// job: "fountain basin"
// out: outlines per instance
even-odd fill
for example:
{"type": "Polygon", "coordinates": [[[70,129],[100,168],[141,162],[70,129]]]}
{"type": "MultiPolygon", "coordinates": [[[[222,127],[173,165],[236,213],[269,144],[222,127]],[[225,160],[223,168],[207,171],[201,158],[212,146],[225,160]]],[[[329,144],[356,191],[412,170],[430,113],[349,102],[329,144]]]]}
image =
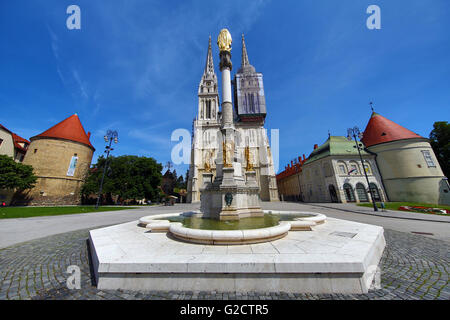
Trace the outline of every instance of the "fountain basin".
{"type": "Polygon", "coordinates": [[[285,237],[289,231],[311,231],[314,226],[322,223],[326,220],[326,216],[322,214],[307,212],[269,211],[264,211],[264,217],[254,217],[246,218],[236,221],[222,221],[206,218],[202,218],[202,213],[195,211],[193,212],[184,212],[175,214],[171,213],[144,217],[139,220],[139,225],[144,226],[152,232],[167,232],[176,239],[193,243],[215,245],[228,245],[251,244],[272,241],[285,237]]]}
{"type": "Polygon", "coordinates": [[[202,230],[183,227],[181,223],[175,222],[170,225],[169,232],[177,239],[193,243],[221,245],[246,244],[260,243],[280,239],[286,236],[291,227],[291,223],[282,221],[279,225],[266,228],[242,230],[202,230]]]}
{"type": "Polygon", "coordinates": [[[327,218],[326,223],[313,226],[314,232],[289,232],[285,237],[271,242],[239,245],[212,245],[175,241],[162,232],[154,232],[139,226],[137,221],[102,228],[90,231],[89,239],[90,253],[98,289],[185,291],[247,292],[252,291],[262,292],[321,293],[366,293],[376,274],[376,268],[381,258],[385,244],[382,227],[331,218],[327,218]]]}

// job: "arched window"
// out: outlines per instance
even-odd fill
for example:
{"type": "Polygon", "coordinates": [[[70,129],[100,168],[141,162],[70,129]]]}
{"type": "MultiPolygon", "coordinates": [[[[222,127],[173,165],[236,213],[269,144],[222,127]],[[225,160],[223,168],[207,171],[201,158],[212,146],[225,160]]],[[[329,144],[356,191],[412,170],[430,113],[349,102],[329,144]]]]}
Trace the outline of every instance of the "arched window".
{"type": "Polygon", "coordinates": [[[365,186],[361,183],[358,183],[356,186],[356,191],[358,198],[360,202],[368,202],[369,200],[367,195],[365,186]]]}
{"type": "Polygon", "coordinates": [[[348,174],[351,175],[358,175],[359,173],[359,168],[358,164],[354,161],[351,161],[349,164],[349,169],[348,174]]]}
{"type": "Polygon", "coordinates": [[[347,165],[342,161],[338,161],[337,164],[338,173],[341,175],[346,175],[348,174],[347,165]]]}
{"type": "Polygon", "coordinates": [[[254,93],[249,93],[245,95],[247,99],[248,103],[247,104],[246,113],[254,113],[255,109],[254,93]]]}
{"type": "Polygon", "coordinates": [[[374,198],[374,201],[381,201],[381,196],[380,198],[379,190],[376,184],[375,183],[371,183],[369,184],[371,191],[371,192],[374,198]]]}
{"type": "Polygon", "coordinates": [[[347,202],[354,202],[356,201],[355,198],[352,186],[350,184],[346,183],[343,186],[344,192],[346,199],[347,202]]]}
{"type": "Polygon", "coordinates": [[[200,112],[199,116],[201,120],[202,119],[204,118],[204,109],[205,101],[203,100],[201,100],[200,107],[200,112]]]}
{"type": "Polygon", "coordinates": [[[211,118],[211,102],[212,101],[208,100],[206,102],[206,118],[209,119],[211,118]]]}
{"type": "Polygon", "coordinates": [[[370,164],[368,161],[364,161],[364,168],[367,174],[367,175],[371,175],[373,174],[372,171],[370,164]]]}

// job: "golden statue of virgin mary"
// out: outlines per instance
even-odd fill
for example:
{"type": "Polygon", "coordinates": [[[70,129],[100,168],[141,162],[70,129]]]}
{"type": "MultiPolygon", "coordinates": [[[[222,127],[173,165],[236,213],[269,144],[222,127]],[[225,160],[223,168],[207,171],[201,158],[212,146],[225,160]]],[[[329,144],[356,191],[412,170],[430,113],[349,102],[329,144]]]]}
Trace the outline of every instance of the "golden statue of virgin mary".
{"type": "Polygon", "coordinates": [[[232,39],[231,35],[227,29],[222,29],[219,34],[217,42],[220,51],[226,51],[230,52],[231,51],[231,47],[232,39]]]}

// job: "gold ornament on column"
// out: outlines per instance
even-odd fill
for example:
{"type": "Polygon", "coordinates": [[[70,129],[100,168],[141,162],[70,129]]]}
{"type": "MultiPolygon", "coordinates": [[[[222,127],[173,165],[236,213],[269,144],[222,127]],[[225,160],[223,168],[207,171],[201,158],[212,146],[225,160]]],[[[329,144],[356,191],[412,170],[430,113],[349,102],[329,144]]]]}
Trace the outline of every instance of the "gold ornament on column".
{"type": "Polygon", "coordinates": [[[232,39],[231,35],[227,29],[222,29],[219,34],[217,42],[220,51],[226,51],[230,52],[231,51],[231,47],[232,39]]]}

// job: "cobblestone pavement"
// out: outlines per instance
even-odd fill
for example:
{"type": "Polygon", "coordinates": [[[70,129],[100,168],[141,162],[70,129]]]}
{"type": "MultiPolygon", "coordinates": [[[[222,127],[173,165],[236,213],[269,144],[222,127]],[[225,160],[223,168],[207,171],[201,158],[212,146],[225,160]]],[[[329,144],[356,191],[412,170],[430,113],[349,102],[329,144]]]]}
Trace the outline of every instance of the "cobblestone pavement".
{"type": "Polygon", "coordinates": [[[118,299],[234,299],[242,300],[249,299],[261,300],[274,299],[339,299],[363,300],[374,299],[429,299],[450,300],[449,273],[448,275],[449,259],[448,242],[391,230],[384,230],[387,245],[381,260],[381,289],[371,289],[368,294],[353,295],[335,294],[294,294],[279,292],[250,292],[243,294],[228,292],[161,292],[153,291],[142,292],[115,290],[97,290],[91,283],[87,244],[88,230],[81,230],[52,236],[19,244],[0,250],[0,299],[80,299],[85,300],[118,299]],[[69,265],[78,265],[81,270],[81,289],[67,289],[66,280],[69,275],[66,271],[69,265]]]}

